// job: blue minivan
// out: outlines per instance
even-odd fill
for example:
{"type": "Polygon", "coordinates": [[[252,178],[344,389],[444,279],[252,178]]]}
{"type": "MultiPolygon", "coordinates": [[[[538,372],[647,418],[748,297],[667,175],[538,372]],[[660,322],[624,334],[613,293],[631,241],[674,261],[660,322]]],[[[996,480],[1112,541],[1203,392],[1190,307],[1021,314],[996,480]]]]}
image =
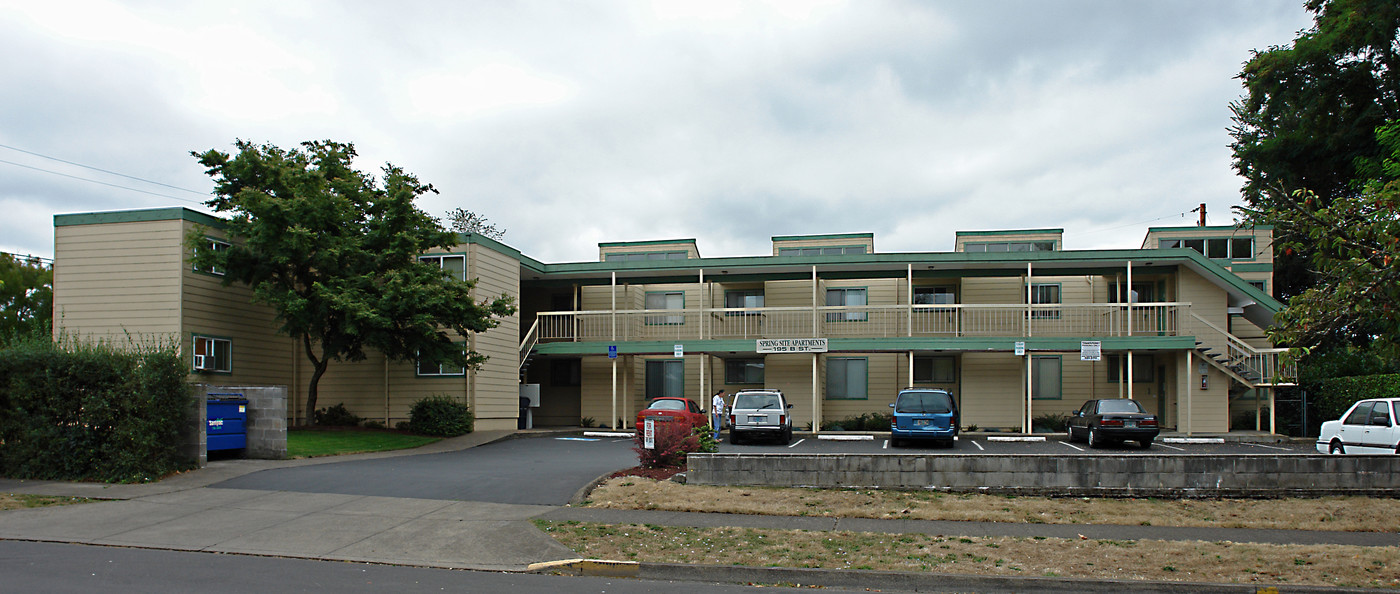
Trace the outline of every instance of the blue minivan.
{"type": "Polygon", "coordinates": [[[960,418],[956,402],[951,393],[941,389],[910,388],[900,391],[895,402],[890,405],[894,410],[891,425],[891,446],[898,447],[907,440],[914,439],[934,440],[947,447],[953,447],[959,428],[960,418]]]}

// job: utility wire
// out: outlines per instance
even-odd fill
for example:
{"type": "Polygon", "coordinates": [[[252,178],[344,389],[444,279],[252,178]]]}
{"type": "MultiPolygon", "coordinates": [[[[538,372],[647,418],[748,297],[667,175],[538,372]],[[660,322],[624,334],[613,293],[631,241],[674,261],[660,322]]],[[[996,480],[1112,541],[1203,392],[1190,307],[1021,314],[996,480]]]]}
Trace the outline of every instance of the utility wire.
{"type": "Polygon", "coordinates": [[[208,192],[204,192],[176,186],[95,167],[46,155],[39,153],[2,144],[0,144],[0,148],[4,148],[50,160],[88,169],[133,180],[200,195],[208,195],[208,192]]]}
{"type": "Polygon", "coordinates": [[[0,251],[0,255],[6,255],[11,256],[18,260],[23,261],[38,260],[36,261],[45,262],[52,265],[53,259],[26,254],[22,254],[0,251]]]}
{"type": "Polygon", "coordinates": [[[12,165],[37,171],[111,187],[133,191],[155,196],[167,198],[201,205],[205,202],[129,187],[77,176],[40,168],[4,160],[0,160],[0,163],[12,165]]]}
{"type": "Polygon", "coordinates": [[[1170,218],[1177,217],[1185,218],[1189,214],[1197,209],[1176,213],[1134,223],[1130,223],[1113,227],[1104,228],[1076,233],[1079,235],[1085,235],[1116,230],[1129,227],[1133,227],[1170,218]]]}

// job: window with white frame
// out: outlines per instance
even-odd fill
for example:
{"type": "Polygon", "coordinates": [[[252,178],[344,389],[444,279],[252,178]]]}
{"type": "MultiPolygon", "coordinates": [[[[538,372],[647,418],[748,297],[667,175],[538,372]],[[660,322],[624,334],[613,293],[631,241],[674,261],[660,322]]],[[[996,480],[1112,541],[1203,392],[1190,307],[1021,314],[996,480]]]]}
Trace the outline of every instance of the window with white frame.
{"type": "Polygon", "coordinates": [[[612,262],[647,261],[688,259],[690,254],[686,251],[655,251],[650,252],[609,253],[605,255],[604,260],[612,262]]]}
{"type": "Polygon", "coordinates": [[[868,379],[868,360],[864,358],[847,358],[827,357],[826,394],[826,399],[868,399],[867,385],[868,379]]]}
{"type": "Polygon", "coordinates": [[[231,371],[231,339],[198,335],[194,335],[192,347],[193,356],[192,367],[195,371],[227,373],[231,371]]]}
{"type": "MultiPolygon", "coordinates": [[[[645,310],[684,310],[684,293],[679,291],[674,292],[647,292],[645,298],[645,310]]],[[[645,324],[650,325],[684,325],[684,315],[650,315],[645,317],[645,324]]]]}
{"type": "Polygon", "coordinates": [[[1159,239],[1159,248],[1167,249],[1176,248],[1185,248],[1192,249],[1212,259],[1251,260],[1256,257],[1253,237],[1222,237],[1216,238],[1159,239]]]}
{"type": "Polygon", "coordinates": [[[1054,251],[1055,241],[1018,241],[1016,242],[969,242],[964,244],[964,251],[971,253],[998,253],[1044,251],[1054,251]]]}
{"type": "MultiPolygon", "coordinates": [[[[1060,284],[1037,284],[1033,283],[1030,288],[1030,299],[1032,305],[1061,304],[1060,284]]],[[[1032,319],[1060,319],[1060,308],[1033,309],[1032,308],[1032,319]]]]}
{"type": "Polygon", "coordinates": [[[783,257],[792,256],[824,256],[837,255],[864,254],[868,252],[865,246],[828,246],[826,247],[783,247],[778,249],[778,255],[783,257]]]}
{"type": "Polygon", "coordinates": [[[956,369],[955,358],[950,356],[915,356],[914,361],[914,371],[913,382],[918,383],[956,383],[956,369]]]}
{"type": "MultiPolygon", "coordinates": [[[[826,290],[826,306],[845,306],[850,307],[867,305],[867,288],[831,288],[826,290]]],[[[866,321],[868,317],[868,312],[831,312],[826,315],[826,321],[830,322],[845,321],[866,321]]]]}
{"type": "Polygon", "coordinates": [[[913,303],[917,305],[956,304],[956,295],[954,287],[948,286],[936,286],[932,287],[914,287],[913,303]]]}
{"type": "MultiPolygon", "coordinates": [[[[205,237],[208,244],[208,249],[214,253],[224,252],[230,247],[230,243],[216,239],[205,237]]],[[[221,276],[225,275],[225,270],[216,266],[211,266],[205,269],[195,266],[191,270],[208,274],[221,276]]]]}
{"type": "Polygon", "coordinates": [[[1031,358],[1032,372],[1032,399],[1062,399],[1062,358],[1057,355],[1038,355],[1031,358]]]}
{"type": "Polygon", "coordinates": [[[725,384],[763,385],[764,381],[764,358],[747,358],[739,359],[725,359],[725,384]]]}
{"type": "Polygon", "coordinates": [[[458,280],[466,280],[466,263],[465,256],[459,255],[435,255],[431,256],[423,256],[418,259],[422,262],[437,265],[446,272],[449,277],[458,280]]]}
{"type": "Polygon", "coordinates": [[[649,399],[661,397],[685,397],[685,383],[684,362],[683,358],[674,360],[647,360],[645,370],[645,397],[649,399]]]}

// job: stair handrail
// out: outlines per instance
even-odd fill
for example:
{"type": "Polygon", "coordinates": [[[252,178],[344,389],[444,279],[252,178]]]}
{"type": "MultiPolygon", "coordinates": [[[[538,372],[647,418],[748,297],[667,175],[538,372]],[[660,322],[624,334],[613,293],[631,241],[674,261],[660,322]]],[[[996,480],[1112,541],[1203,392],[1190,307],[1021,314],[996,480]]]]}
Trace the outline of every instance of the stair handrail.
{"type": "Polygon", "coordinates": [[[538,343],[538,337],[539,319],[537,316],[532,325],[523,339],[519,348],[519,370],[523,370],[528,361],[529,354],[538,343]]]}
{"type": "Polygon", "coordinates": [[[1225,339],[1227,350],[1225,354],[1228,365],[1213,361],[1218,366],[1238,376],[1230,367],[1259,356],[1263,361],[1256,370],[1259,375],[1259,379],[1244,382],[1252,387],[1262,384],[1277,385],[1278,376],[1289,377],[1287,366],[1279,367],[1278,355],[1289,350],[1285,348],[1257,348],[1219,327],[1192,311],[1191,316],[1196,320],[1214,331],[1225,339]]]}

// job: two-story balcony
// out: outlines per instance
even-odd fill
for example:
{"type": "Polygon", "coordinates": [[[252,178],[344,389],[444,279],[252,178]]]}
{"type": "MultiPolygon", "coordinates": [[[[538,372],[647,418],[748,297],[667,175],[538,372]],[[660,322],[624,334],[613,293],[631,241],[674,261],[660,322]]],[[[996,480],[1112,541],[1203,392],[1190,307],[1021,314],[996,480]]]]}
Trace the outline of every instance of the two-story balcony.
{"type": "Polygon", "coordinates": [[[983,304],[835,306],[542,312],[538,314],[538,341],[543,342],[572,341],[578,342],[784,338],[807,337],[852,338],[940,337],[1070,337],[1177,336],[1180,318],[1190,305],[1178,303],[1107,304],[983,304]]]}

